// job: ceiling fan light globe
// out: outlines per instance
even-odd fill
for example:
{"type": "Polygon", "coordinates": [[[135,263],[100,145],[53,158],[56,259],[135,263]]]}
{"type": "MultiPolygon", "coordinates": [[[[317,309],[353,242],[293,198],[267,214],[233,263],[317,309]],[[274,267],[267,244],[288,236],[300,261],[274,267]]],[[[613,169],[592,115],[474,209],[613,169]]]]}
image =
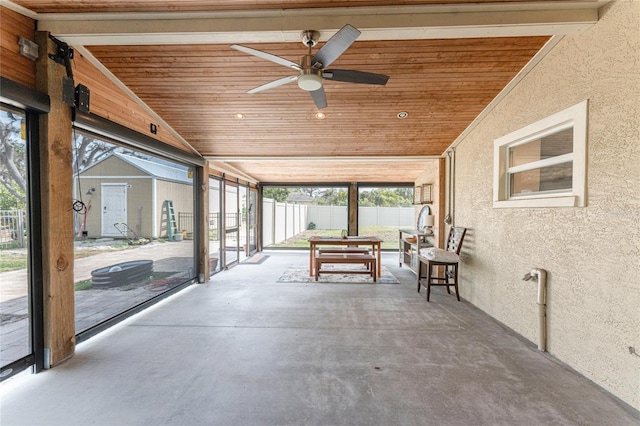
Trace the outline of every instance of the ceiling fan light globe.
{"type": "Polygon", "coordinates": [[[322,77],[316,74],[304,74],[299,77],[297,82],[299,87],[303,90],[308,91],[316,91],[322,87],[322,77]]]}

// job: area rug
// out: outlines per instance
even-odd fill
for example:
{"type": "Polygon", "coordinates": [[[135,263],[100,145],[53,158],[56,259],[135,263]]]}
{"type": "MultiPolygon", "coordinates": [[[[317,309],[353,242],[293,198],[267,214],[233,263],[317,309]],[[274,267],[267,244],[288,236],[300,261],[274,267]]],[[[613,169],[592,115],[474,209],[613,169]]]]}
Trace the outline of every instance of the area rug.
{"type": "MultiPolygon", "coordinates": [[[[308,267],[300,267],[288,268],[277,281],[279,283],[335,283],[358,284],[400,284],[396,278],[386,267],[382,266],[381,277],[374,283],[370,275],[362,274],[342,274],[338,273],[334,274],[330,273],[321,274],[317,282],[313,276],[309,276],[309,271],[308,267]]],[[[323,265],[323,270],[329,270],[333,269],[340,270],[359,269],[364,270],[364,266],[360,265],[323,265]]]]}
{"type": "Polygon", "coordinates": [[[248,258],[240,263],[240,264],[245,265],[255,265],[263,263],[263,262],[269,258],[269,255],[257,254],[256,254],[248,258]]]}

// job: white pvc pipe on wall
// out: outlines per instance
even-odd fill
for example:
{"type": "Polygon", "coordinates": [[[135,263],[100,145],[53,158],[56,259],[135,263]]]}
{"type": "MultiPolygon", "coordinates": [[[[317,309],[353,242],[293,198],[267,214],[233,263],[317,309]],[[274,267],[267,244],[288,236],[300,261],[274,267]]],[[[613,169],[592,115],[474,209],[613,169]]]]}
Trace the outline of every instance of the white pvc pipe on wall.
{"type": "Polygon", "coordinates": [[[525,276],[524,280],[537,280],[538,284],[538,290],[537,299],[539,323],[538,332],[538,349],[541,351],[546,351],[546,289],[547,273],[545,269],[535,268],[525,276]]]}

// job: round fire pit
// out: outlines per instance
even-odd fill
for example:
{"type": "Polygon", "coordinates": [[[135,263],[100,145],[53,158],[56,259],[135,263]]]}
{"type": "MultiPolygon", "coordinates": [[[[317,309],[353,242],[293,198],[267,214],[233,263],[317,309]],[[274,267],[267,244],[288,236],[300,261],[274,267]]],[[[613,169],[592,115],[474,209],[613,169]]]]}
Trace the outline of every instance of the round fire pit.
{"type": "Polygon", "coordinates": [[[91,272],[92,282],[92,286],[96,288],[108,288],[117,287],[145,280],[153,273],[153,260],[138,260],[136,261],[125,262],[97,269],[91,272]]]}

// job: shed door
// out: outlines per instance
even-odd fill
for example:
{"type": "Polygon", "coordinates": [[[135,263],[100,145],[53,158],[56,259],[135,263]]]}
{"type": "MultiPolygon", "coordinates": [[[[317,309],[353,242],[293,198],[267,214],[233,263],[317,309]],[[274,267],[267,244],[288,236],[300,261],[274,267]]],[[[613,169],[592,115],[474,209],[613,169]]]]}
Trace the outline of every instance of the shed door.
{"type": "Polygon", "coordinates": [[[114,224],[121,222],[127,223],[127,184],[104,184],[101,186],[102,216],[102,236],[109,237],[121,237],[123,236],[114,224]]]}

